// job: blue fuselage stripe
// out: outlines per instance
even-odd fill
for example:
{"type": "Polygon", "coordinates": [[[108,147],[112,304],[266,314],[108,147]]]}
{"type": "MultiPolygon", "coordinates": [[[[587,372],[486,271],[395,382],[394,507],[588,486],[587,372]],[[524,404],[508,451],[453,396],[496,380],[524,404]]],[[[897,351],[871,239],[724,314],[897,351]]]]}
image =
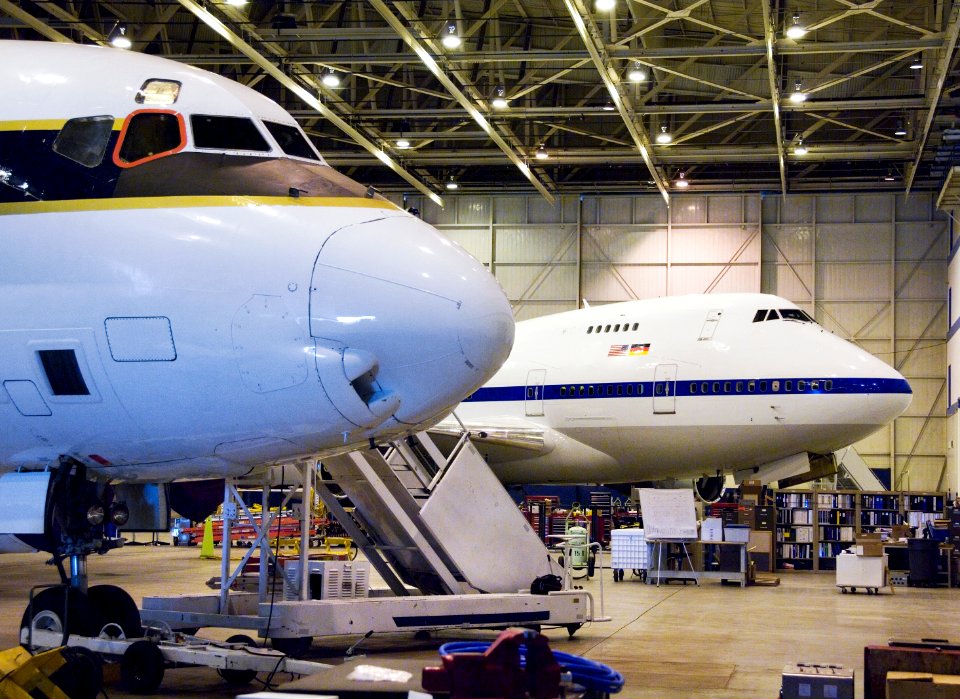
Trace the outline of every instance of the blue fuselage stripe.
{"type": "Polygon", "coordinates": [[[767,378],[763,379],[716,379],[692,381],[622,382],[581,382],[540,386],[522,386],[482,387],[463,402],[513,402],[531,399],[558,400],[573,399],[666,397],[672,395],[679,397],[711,397],[765,395],[805,395],[912,394],[907,380],[897,379],[870,378],[828,379],[767,378]]]}

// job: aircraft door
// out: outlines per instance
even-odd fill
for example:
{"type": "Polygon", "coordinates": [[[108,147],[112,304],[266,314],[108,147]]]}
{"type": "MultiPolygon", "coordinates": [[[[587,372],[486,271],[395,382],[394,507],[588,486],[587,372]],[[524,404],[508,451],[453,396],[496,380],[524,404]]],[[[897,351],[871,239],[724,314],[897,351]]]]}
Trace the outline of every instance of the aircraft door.
{"type": "Polygon", "coordinates": [[[700,341],[711,340],[720,321],[723,312],[721,309],[709,310],[698,339],[700,341]]]}
{"type": "Polygon", "coordinates": [[[654,380],[653,413],[658,414],[675,414],[675,400],[677,369],[677,364],[658,364],[655,368],[654,380]]]}
{"type": "Polygon", "coordinates": [[[535,369],[528,372],[525,394],[525,412],[526,416],[544,416],[544,395],[545,369],[535,369]]]}

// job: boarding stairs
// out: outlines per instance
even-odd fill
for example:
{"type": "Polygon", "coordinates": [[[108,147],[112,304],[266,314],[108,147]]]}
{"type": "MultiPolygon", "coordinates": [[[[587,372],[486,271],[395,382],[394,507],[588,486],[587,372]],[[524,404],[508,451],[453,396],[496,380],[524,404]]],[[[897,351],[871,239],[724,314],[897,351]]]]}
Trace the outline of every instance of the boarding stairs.
{"type": "Polygon", "coordinates": [[[461,594],[475,592],[512,592],[529,587],[535,577],[551,572],[548,552],[464,432],[450,453],[444,455],[425,431],[391,443],[387,449],[372,448],[323,459],[323,467],[329,478],[318,482],[317,493],[395,594],[461,594]],[[349,513],[334,492],[334,484],[356,507],[349,513]]]}

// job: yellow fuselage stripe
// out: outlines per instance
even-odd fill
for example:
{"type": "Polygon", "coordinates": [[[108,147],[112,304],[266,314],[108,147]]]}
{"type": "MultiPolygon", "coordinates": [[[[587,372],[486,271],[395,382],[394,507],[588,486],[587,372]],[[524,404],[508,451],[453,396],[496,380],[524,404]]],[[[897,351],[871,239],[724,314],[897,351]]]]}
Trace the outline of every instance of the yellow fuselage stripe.
{"type": "Polygon", "coordinates": [[[214,196],[188,196],[142,197],[41,201],[31,201],[0,204],[0,215],[87,212],[144,209],[176,209],[222,207],[258,207],[262,206],[363,208],[393,210],[399,210],[396,205],[388,201],[356,197],[315,197],[245,196],[218,195],[214,196]]]}
{"type": "MultiPolygon", "coordinates": [[[[60,131],[68,119],[39,119],[37,120],[20,120],[0,121],[0,131],[60,131]]],[[[114,118],[113,130],[117,131],[121,129],[124,122],[124,118],[114,118]]]]}

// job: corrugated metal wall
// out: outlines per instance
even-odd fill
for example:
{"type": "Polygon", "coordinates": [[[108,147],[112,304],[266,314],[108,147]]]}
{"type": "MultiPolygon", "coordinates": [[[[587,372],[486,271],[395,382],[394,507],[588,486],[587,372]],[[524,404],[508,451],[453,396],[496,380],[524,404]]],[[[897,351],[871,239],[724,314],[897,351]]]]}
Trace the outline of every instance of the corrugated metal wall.
{"type": "Polygon", "coordinates": [[[537,196],[447,196],[444,210],[419,197],[396,203],[419,208],[424,219],[438,226],[491,268],[513,303],[517,320],[577,308],[584,299],[593,305],[624,300],[690,293],[763,291],[786,297],[812,313],[821,324],[895,366],[910,380],[915,399],[906,414],[889,427],[855,446],[873,468],[892,468],[895,487],[914,490],[945,489],[958,481],[956,473],[947,473],[946,408],[947,260],[950,241],[946,216],[936,211],[933,194],[863,194],[778,195],[676,195],[669,210],[660,196],[562,196],[554,206],[537,196]]]}

